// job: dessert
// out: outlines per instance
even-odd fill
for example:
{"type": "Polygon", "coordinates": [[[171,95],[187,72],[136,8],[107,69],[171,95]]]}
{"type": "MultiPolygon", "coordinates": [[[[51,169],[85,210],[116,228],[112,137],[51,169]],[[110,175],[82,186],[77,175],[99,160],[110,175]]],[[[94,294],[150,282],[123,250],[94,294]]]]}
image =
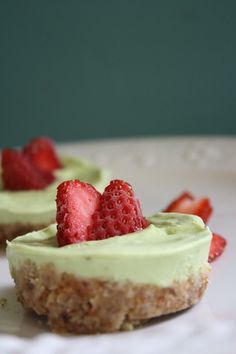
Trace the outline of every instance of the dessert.
{"type": "Polygon", "coordinates": [[[7,255],[11,272],[16,285],[17,297],[24,307],[46,317],[50,326],[54,331],[74,333],[91,333],[110,332],[131,329],[153,318],[185,309],[197,303],[201,298],[207,286],[209,268],[208,257],[212,234],[199,216],[174,213],[158,213],[148,218],[143,217],[139,201],[135,198],[132,188],[125,182],[116,180],[109,183],[102,195],[88,184],[77,181],[67,181],[58,186],[57,199],[57,223],[42,230],[19,237],[7,244],[7,255]]]}
{"type": "Polygon", "coordinates": [[[42,137],[32,140],[23,150],[9,149],[2,150],[2,167],[0,183],[0,244],[4,245],[6,239],[10,240],[17,236],[24,234],[31,231],[40,229],[47,226],[55,221],[55,198],[57,185],[63,180],[73,178],[78,178],[94,185],[98,189],[102,191],[108,180],[108,172],[86,161],[71,157],[57,156],[50,139],[42,137]]]}

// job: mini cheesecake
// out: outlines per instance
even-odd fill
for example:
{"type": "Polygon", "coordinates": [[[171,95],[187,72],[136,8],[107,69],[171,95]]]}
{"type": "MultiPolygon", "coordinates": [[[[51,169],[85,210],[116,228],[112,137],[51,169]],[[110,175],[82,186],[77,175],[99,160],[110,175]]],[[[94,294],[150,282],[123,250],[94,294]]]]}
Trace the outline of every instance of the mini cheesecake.
{"type": "Polygon", "coordinates": [[[54,182],[44,189],[40,190],[35,190],[13,191],[3,189],[3,184],[0,180],[0,244],[5,245],[5,240],[11,240],[17,236],[24,234],[28,232],[41,229],[55,222],[55,215],[56,209],[55,198],[57,185],[62,181],[66,179],[79,179],[88,182],[95,186],[98,190],[102,191],[109,178],[109,172],[86,161],[70,157],[60,157],[62,168],[55,170],[54,173],[56,178],[54,182]]]}
{"type": "Polygon", "coordinates": [[[9,242],[7,248],[7,255],[11,273],[16,285],[17,298],[26,309],[32,310],[39,315],[45,315],[53,331],[79,334],[86,333],[98,333],[132,329],[155,317],[176,312],[190,307],[200,300],[207,286],[210,267],[208,261],[208,257],[212,234],[199,217],[191,215],[172,213],[158,213],[147,220],[151,223],[145,229],[125,235],[112,237],[105,239],[71,244],[63,247],[58,247],[56,224],[52,225],[41,231],[33,232],[9,242]]]}

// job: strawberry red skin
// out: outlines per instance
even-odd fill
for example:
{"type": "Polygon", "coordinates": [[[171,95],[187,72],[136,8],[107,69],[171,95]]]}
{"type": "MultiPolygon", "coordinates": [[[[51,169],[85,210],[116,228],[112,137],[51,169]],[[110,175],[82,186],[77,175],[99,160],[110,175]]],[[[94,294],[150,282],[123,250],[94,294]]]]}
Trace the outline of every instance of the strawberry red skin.
{"type": "MultiPolygon", "coordinates": [[[[169,205],[164,211],[167,212],[177,212],[197,215],[201,217],[205,223],[208,221],[212,213],[213,209],[208,198],[204,198],[196,199],[193,195],[188,192],[184,192],[172,202],[169,205]]],[[[226,246],[227,242],[223,237],[215,233],[213,233],[208,260],[210,262],[214,261],[218,257],[222,254],[226,246]]]]}
{"type": "Polygon", "coordinates": [[[127,183],[121,180],[113,180],[106,188],[100,199],[100,208],[92,215],[93,223],[90,228],[90,238],[95,240],[104,239],[109,237],[123,235],[137,231],[146,228],[150,223],[143,217],[139,201],[135,197],[131,186],[127,183]]]}
{"type": "Polygon", "coordinates": [[[75,180],[65,181],[58,186],[56,199],[57,207],[57,211],[56,218],[58,226],[57,227],[57,238],[59,246],[63,246],[84,241],[89,240],[88,231],[88,227],[92,221],[92,216],[99,205],[100,199],[100,194],[92,185],[75,180]]]}
{"type": "Polygon", "coordinates": [[[180,208],[182,203],[183,202],[188,201],[190,202],[194,200],[194,198],[192,194],[187,191],[185,191],[181,194],[175,199],[166,207],[165,212],[171,212],[180,208]]]}
{"type": "Polygon", "coordinates": [[[227,244],[227,241],[221,236],[219,234],[213,233],[210,249],[208,260],[210,262],[214,261],[217,258],[222,254],[227,244]]]}
{"type": "Polygon", "coordinates": [[[204,222],[207,223],[212,213],[213,209],[209,199],[207,198],[200,198],[198,199],[188,192],[184,192],[172,202],[169,205],[164,211],[167,212],[173,212],[189,214],[193,214],[198,216],[201,217],[204,222]]]}
{"type": "Polygon", "coordinates": [[[2,166],[2,175],[4,187],[7,190],[19,191],[20,190],[35,190],[42,189],[46,187],[54,181],[54,177],[51,173],[45,172],[39,170],[34,167],[29,159],[20,151],[12,149],[4,149],[2,152],[1,162],[2,166]]]}
{"type": "Polygon", "coordinates": [[[50,138],[46,137],[39,137],[32,140],[25,146],[23,150],[24,154],[28,157],[35,166],[40,169],[47,172],[53,172],[54,170],[62,167],[61,163],[57,155],[54,145],[53,141],[50,138]]]}

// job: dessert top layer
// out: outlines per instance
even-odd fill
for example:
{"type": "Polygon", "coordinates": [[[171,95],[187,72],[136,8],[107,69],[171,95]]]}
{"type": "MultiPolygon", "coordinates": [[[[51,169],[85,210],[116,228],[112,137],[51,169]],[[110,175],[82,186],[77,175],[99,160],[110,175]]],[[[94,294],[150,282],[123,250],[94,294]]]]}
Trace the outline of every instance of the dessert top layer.
{"type": "Polygon", "coordinates": [[[0,189],[0,223],[23,222],[36,223],[40,224],[54,219],[56,206],[55,201],[56,187],[61,182],[68,179],[78,179],[94,185],[98,190],[102,191],[108,180],[109,174],[108,172],[86,161],[70,157],[60,157],[63,167],[55,171],[56,178],[55,182],[43,190],[12,191],[0,189]]]}
{"type": "Polygon", "coordinates": [[[130,280],[137,283],[155,284],[161,286],[169,286],[176,281],[183,281],[203,270],[208,265],[207,261],[211,239],[211,233],[198,216],[172,213],[159,213],[149,218],[151,224],[146,229],[126,235],[112,237],[104,240],[83,242],[58,248],[56,234],[56,225],[52,225],[43,230],[20,237],[8,243],[7,252],[10,268],[19,268],[22,262],[29,259],[37,264],[53,263],[58,271],[72,273],[77,276],[81,277],[110,279],[120,281],[130,280]]]}

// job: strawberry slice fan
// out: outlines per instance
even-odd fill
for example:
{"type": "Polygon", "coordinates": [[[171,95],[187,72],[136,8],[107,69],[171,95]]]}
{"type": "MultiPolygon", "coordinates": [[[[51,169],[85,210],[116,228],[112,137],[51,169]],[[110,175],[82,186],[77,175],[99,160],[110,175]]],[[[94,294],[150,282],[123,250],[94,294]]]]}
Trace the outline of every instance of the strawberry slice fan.
{"type": "MultiPolygon", "coordinates": [[[[168,205],[164,212],[175,212],[179,213],[192,214],[201,217],[205,224],[207,223],[212,214],[213,210],[209,199],[204,197],[198,199],[194,197],[190,192],[185,191],[173,201],[168,205]]],[[[213,233],[208,260],[210,262],[214,261],[217,258],[222,254],[226,246],[227,242],[225,238],[218,234],[213,233]]]]}
{"type": "Polygon", "coordinates": [[[59,246],[63,246],[68,244],[86,241],[97,240],[101,240],[110,237],[122,235],[134,232],[146,228],[149,224],[142,214],[141,208],[139,202],[135,197],[132,187],[127,183],[121,180],[112,180],[101,195],[92,185],[76,180],[72,180],[61,183],[58,187],[56,200],[57,206],[57,213],[56,217],[57,223],[57,237],[59,246]]]}

